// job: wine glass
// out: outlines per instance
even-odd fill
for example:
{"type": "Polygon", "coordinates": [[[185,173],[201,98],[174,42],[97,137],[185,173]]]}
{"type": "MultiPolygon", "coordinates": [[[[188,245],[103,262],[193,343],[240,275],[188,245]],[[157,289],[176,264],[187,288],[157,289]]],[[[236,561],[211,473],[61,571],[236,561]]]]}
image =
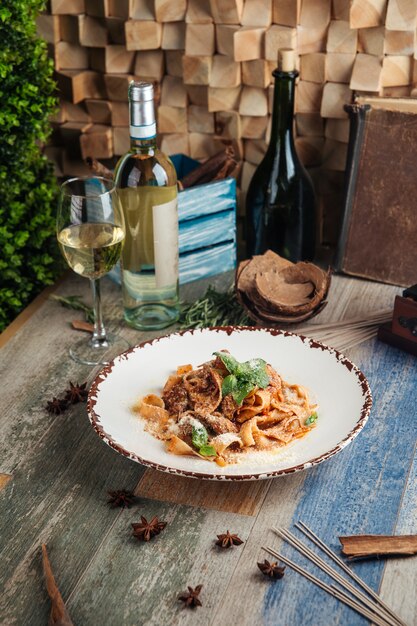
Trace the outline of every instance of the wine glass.
{"type": "Polygon", "coordinates": [[[70,347],[70,355],[77,362],[89,365],[105,364],[129,347],[128,342],[121,337],[106,332],[102,317],[100,290],[100,278],[112,269],[120,257],[125,236],[125,225],[120,201],[113,181],[102,177],[80,177],[70,179],[63,183],[60,189],[59,205],[57,219],[57,237],[61,251],[66,261],[74,272],[89,279],[91,283],[94,307],[94,330],[91,338],[70,347]]]}

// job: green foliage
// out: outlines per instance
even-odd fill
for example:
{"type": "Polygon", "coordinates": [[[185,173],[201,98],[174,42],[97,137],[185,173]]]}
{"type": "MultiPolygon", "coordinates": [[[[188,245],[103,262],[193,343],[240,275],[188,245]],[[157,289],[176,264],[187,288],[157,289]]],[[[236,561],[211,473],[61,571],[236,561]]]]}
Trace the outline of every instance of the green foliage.
{"type": "Polygon", "coordinates": [[[222,385],[222,397],[231,394],[237,404],[240,406],[245,398],[255,387],[264,388],[268,386],[270,379],[266,367],[267,363],[263,359],[259,358],[252,359],[248,361],[240,363],[229,353],[220,351],[213,354],[219,357],[230,374],[224,378],[222,385]]]}
{"type": "Polygon", "coordinates": [[[57,191],[57,183],[50,164],[42,153],[42,146],[47,139],[49,132],[48,118],[56,108],[55,87],[52,62],[47,56],[46,43],[37,37],[35,21],[37,14],[46,7],[44,0],[2,0],[0,7],[0,241],[0,332],[45,285],[52,283],[60,269],[58,249],[54,235],[57,191]]]}

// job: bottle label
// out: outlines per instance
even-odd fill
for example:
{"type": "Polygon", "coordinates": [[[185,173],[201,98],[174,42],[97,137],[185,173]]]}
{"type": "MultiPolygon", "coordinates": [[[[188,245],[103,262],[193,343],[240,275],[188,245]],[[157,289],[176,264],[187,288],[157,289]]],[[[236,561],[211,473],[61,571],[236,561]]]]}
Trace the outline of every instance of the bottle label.
{"type": "Polygon", "coordinates": [[[178,279],[178,208],[177,197],[165,203],[153,206],[154,255],[156,288],[160,289],[174,285],[178,279]]]}

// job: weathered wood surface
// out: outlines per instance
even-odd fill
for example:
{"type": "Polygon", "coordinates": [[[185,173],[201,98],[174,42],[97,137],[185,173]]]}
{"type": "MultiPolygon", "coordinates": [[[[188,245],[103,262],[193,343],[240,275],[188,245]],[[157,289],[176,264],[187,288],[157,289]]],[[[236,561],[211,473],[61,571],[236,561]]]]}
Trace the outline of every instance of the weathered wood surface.
{"type": "MultiPolygon", "coordinates": [[[[415,358],[372,340],[348,353],[369,377],[374,397],[374,406],[368,424],[357,440],[337,457],[311,470],[242,489],[242,503],[229,485],[218,484],[218,497],[203,482],[180,480],[176,492],[174,483],[147,471],[111,450],[95,435],[86,417],[85,405],[75,405],[61,416],[51,416],[44,411],[45,401],[61,392],[69,381],[91,380],[95,371],[72,362],[67,355],[68,345],[79,336],[68,324],[78,314],[47,300],[4,346],[1,352],[0,474],[13,476],[0,489],[1,514],[0,519],[0,586],[5,589],[0,600],[1,625],[46,625],[50,607],[42,578],[41,543],[46,543],[55,577],[74,623],[85,626],[101,624],[147,626],[202,624],[245,624],[323,626],[364,624],[364,620],[289,571],[282,581],[272,582],[261,576],[255,564],[266,557],[260,546],[280,544],[270,531],[272,525],[289,526],[301,518],[338,552],[338,535],[367,533],[396,534],[417,533],[417,467],[415,457],[415,400],[417,381],[415,358]],[[148,545],[137,542],[131,535],[130,522],[138,521],[140,514],[148,517],[156,514],[169,523],[164,532],[148,545]],[[136,489],[140,499],[130,510],[110,509],[106,503],[108,489],[136,489]],[[192,612],[182,608],[176,597],[187,585],[203,584],[202,607],[192,612]],[[213,544],[217,534],[228,530],[239,533],[245,544],[223,552],[213,544]]],[[[351,565],[412,625],[417,619],[415,560],[411,558],[351,565]]],[[[328,306],[314,322],[339,319],[391,306],[398,288],[337,276],[333,280],[328,306]]],[[[120,325],[121,306],[117,287],[105,279],[103,286],[106,319],[134,344],[148,336],[120,325]]],[[[58,294],[87,294],[87,282],[73,276],[59,287],[58,294]]],[[[208,281],[186,287],[185,298],[190,299],[203,291],[208,281]]],[[[229,285],[230,276],[216,278],[217,285],[229,285]]]]}

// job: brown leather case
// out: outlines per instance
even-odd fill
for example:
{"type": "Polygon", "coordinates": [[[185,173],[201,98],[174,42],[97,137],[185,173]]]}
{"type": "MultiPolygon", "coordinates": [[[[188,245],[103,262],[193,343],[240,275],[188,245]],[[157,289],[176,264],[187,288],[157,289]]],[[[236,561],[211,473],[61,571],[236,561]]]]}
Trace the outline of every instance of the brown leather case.
{"type": "Polygon", "coordinates": [[[392,110],[380,110],[367,104],[355,104],[346,106],[351,121],[346,176],[344,215],[336,262],[336,268],[348,274],[397,285],[406,286],[417,282],[417,114],[392,110]]]}

